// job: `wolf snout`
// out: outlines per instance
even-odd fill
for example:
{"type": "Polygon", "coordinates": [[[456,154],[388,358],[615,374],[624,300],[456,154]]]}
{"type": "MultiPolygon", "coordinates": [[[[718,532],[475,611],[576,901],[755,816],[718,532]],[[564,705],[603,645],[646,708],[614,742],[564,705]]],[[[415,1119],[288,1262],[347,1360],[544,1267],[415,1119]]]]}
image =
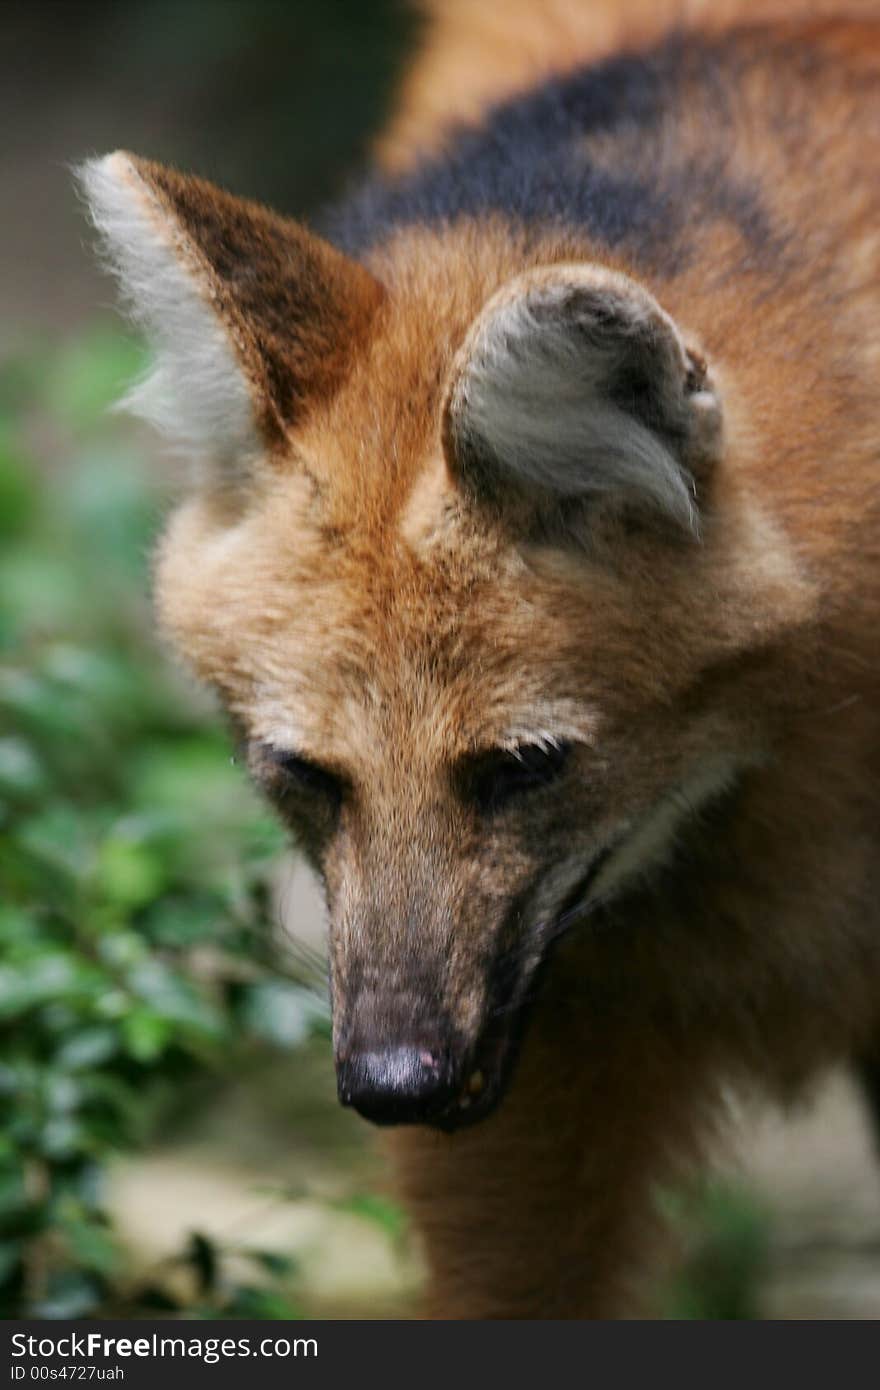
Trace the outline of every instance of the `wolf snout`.
{"type": "Polygon", "coordinates": [[[458,1087],[455,1073],[448,1054],[436,1048],[414,1045],[399,1045],[353,1052],[337,1062],[338,1095],[343,1105],[352,1107],[367,1119],[379,1124],[425,1123],[445,1111],[455,1099],[458,1087]]]}

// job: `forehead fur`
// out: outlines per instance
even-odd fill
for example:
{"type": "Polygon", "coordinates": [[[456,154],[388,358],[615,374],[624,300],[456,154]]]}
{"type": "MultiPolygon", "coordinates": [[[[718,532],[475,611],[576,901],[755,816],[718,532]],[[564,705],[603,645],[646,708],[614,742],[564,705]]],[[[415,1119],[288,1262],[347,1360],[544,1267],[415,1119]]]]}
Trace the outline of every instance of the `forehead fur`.
{"type": "Polygon", "coordinates": [[[351,766],[398,757],[414,769],[456,756],[468,748],[533,739],[578,738],[591,743],[608,717],[622,724],[652,703],[666,703],[713,664],[728,660],[763,631],[769,636],[809,613],[809,592],[771,526],[755,517],[729,531],[711,565],[704,552],[683,568],[636,551],[625,573],[600,562],[541,553],[523,555],[488,535],[478,536],[462,518],[443,539],[419,553],[390,533],[381,549],[362,535],[329,534],[315,520],[311,486],[291,478],[270,489],[251,513],[231,526],[212,515],[209,503],[194,500],[179,510],[167,534],[160,556],[158,594],[162,623],[202,677],[216,686],[253,736],[351,766]]]}

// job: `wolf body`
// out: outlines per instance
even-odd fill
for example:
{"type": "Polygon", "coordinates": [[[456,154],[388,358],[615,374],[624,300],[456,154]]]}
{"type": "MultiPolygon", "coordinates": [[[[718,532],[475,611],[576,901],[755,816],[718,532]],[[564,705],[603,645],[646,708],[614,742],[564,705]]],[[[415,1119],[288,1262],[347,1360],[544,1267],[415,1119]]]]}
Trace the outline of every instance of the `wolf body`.
{"type": "Polygon", "coordinates": [[[191,484],[158,546],[156,590],[160,626],[225,703],[257,777],[322,875],[328,895],[335,1052],[341,1100],[385,1125],[402,1192],[426,1244],[430,1312],[439,1317],[619,1317],[650,1309],[658,1188],[703,1161],[728,1119],[730,1095],[757,1088],[787,1101],[828,1065],[850,1061],[880,1085],[878,622],[880,282],[880,17],[876,4],[459,4],[437,6],[368,180],[314,232],[194,179],[124,153],[85,165],[83,186],[133,309],[157,344],[157,372],[132,397],[186,455],[191,484]]]}

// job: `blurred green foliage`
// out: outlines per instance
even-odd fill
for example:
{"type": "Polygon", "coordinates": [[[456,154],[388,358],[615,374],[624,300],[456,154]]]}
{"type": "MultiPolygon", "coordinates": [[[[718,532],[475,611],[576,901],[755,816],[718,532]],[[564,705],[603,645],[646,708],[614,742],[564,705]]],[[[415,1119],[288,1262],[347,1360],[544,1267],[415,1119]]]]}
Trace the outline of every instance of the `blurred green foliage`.
{"type": "Polygon", "coordinates": [[[673,1320],[754,1320],[760,1318],[759,1287],[767,1266],[770,1242],[769,1214],[751,1191],[731,1179],[709,1181],[688,1192],[664,1195],[663,1204],[684,1247],[682,1264],[663,1293],[664,1316],[673,1320]]]}
{"type": "MultiPolygon", "coordinates": [[[[155,1291],[124,1289],[124,1253],[105,1211],[102,1179],[110,1156],[146,1141],[168,1089],[196,1071],[234,1065],[235,1049],[296,1046],[323,1018],[322,1004],[310,987],[283,974],[268,945],[267,874],[282,837],[231,760],[228,739],[153,643],[148,610],[149,553],[163,505],[162,490],[130,431],[106,410],[140,366],[140,348],[117,332],[99,329],[67,346],[41,347],[0,367],[0,1316],[89,1316],[122,1305],[130,1312],[156,1305],[155,1291]]],[[[275,1255],[252,1251],[255,1280],[228,1284],[219,1253],[201,1236],[180,1257],[195,1273],[201,1311],[290,1317],[296,1310],[265,1282],[275,1255]]]]}

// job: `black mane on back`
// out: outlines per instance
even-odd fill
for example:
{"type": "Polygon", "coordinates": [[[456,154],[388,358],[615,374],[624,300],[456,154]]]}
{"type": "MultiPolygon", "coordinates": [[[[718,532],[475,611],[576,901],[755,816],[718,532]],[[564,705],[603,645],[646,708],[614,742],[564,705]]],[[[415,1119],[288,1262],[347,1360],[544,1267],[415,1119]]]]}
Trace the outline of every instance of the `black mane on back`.
{"type": "Polygon", "coordinates": [[[645,54],[624,54],[543,85],[495,108],[478,128],[461,128],[443,153],[398,179],[374,175],[325,218],[321,230],[350,255],[361,255],[399,228],[417,224],[438,225],[495,213],[528,227],[577,228],[610,248],[622,248],[656,272],[674,273],[690,257],[690,230],[701,216],[733,221],[750,244],[764,247],[772,236],[758,190],[732,177],[718,156],[728,115],[731,59],[723,44],[676,36],[645,54]],[[712,112],[715,138],[700,161],[675,162],[674,123],[694,97],[712,112]],[[602,137],[602,161],[591,157],[590,143],[602,137]]]}

